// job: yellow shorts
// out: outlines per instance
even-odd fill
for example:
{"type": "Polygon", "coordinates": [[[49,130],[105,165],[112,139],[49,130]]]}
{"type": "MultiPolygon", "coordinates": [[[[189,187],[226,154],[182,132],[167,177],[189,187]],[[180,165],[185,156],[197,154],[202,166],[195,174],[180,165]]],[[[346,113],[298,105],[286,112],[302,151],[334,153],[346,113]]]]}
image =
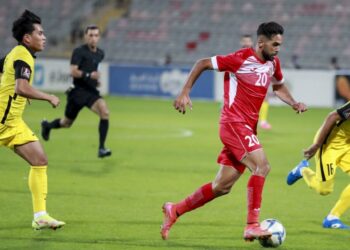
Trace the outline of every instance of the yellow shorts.
{"type": "Polygon", "coordinates": [[[4,146],[8,147],[12,149],[17,145],[21,145],[34,141],[38,141],[38,139],[34,133],[32,131],[24,122],[25,121],[21,121],[17,126],[11,127],[5,126],[7,125],[0,124],[0,146],[4,146]]]}
{"type": "Polygon", "coordinates": [[[334,179],[336,173],[336,169],[339,167],[343,172],[350,173],[350,145],[347,139],[342,135],[338,133],[336,129],[332,131],[332,132],[328,138],[326,143],[322,145],[320,149],[317,152],[315,156],[316,166],[316,179],[323,182],[334,179]]]}

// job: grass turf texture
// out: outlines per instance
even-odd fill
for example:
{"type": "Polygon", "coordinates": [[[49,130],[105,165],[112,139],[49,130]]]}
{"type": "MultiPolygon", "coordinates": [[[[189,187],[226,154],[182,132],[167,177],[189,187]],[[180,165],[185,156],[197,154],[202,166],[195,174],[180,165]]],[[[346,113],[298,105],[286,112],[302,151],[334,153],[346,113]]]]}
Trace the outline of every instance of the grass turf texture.
{"type": "MultiPolygon", "coordinates": [[[[55,231],[31,231],[31,199],[27,183],[28,165],[8,149],[1,147],[0,152],[1,171],[0,182],[1,221],[0,226],[0,249],[200,249],[261,249],[259,242],[245,243],[242,238],[246,215],[246,185],[249,173],[245,173],[233,188],[229,195],[222,197],[191,213],[185,214],[172,229],[168,241],[160,240],[159,229],[162,220],[161,205],[166,201],[178,201],[214,178],[218,169],[216,159],[222,147],[218,135],[219,103],[194,101],[194,109],[183,116],[172,109],[172,100],[155,100],[135,98],[107,97],[111,117],[107,146],[113,150],[112,158],[97,159],[98,131],[98,117],[85,109],[79,116],[72,128],[53,131],[49,142],[42,142],[49,158],[49,185],[48,210],[51,215],[66,222],[65,228],[55,231]]],[[[308,146],[329,109],[313,109],[299,116],[288,107],[271,107],[269,116],[273,129],[269,131],[259,131],[258,136],[264,147],[272,168],[265,186],[261,218],[276,218],[282,222],[287,231],[287,239],[280,249],[300,250],[315,249],[347,249],[349,231],[329,230],[321,228],[321,223],[348,182],[348,176],[338,171],[334,193],[326,197],[319,196],[313,191],[307,188],[303,180],[290,187],[285,184],[286,175],[302,158],[302,149],[308,146]]],[[[64,114],[65,97],[61,95],[63,104],[57,109],[52,109],[48,103],[36,101],[25,110],[25,121],[40,137],[40,121],[44,118],[51,120],[64,114]]],[[[350,224],[349,212],[342,219],[350,224]]]]}

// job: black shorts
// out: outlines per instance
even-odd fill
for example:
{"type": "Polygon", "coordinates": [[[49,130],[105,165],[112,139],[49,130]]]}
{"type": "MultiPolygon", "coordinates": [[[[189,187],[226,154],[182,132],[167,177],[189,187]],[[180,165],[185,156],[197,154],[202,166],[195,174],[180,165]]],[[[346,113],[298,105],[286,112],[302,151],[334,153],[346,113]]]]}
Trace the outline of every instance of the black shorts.
{"type": "Polygon", "coordinates": [[[97,91],[91,91],[80,88],[73,88],[67,95],[67,103],[65,111],[65,116],[71,120],[75,120],[77,116],[81,109],[85,106],[89,108],[99,99],[102,98],[99,94],[99,92],[97,91]]]}

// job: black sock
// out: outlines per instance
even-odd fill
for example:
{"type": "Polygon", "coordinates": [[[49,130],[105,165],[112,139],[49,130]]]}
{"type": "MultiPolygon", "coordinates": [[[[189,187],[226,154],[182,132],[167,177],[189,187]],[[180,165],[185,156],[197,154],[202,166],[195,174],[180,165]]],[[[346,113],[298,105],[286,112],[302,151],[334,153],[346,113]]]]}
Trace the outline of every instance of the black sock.
{"type": "Polygon", "coordinates": [[[50,129],[55,128],[60,128],[61,127],[60,122],[60,118],[58,118],[49,123],[49,127],[50,129]]]}
{"type": "Polygon", "coordinates": [[[105,146],[105,142],[108,130],[109,124],[109,120],[107,119],[108,120],[104,119],[101,119],[99,125],[99,148],[104,148],[105,146]]]}

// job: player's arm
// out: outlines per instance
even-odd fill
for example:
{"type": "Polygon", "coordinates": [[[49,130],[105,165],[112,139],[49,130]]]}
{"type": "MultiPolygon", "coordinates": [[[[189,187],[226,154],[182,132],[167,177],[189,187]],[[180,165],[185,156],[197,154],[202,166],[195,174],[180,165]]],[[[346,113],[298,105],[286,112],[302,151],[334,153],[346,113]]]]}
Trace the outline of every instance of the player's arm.
{"type": "Polygon", "coordinates": [[[32,99],[43,100],[50,102],[53,107],[57,107],[60,103],[59,98],[53,95],[50,95],[44,92],[38,90],[32,87],[29,83],[30,78],[32,72],[29,65],[23,61],[15,61],[14,65],[15,71],[15,92],[16,94],[26,98],[32,99]]]}
{"type": "Polygon", "coordinates": [[[100,73],[98,71],[88,72],[80,70],[78,65],[71,65],[70,68],[70,72],[72,77],[77,78],[83,78],[85,80],[89,80],[90,78],[96,80],[98,80],[100,77],[100,73]]]}
{"type": "Polygon", "coordinates": [[[57,107],[58,106],[60,102],[59,98],[53,95],[50,95],[44,92],[38,90],[32,87],[26,79],[16,79],[15,92],[16,94],[30,99],[45,100],[49,102],[53,107],[57,107]]]}
{"type": "Polygon", "coordinates": [[[305,104],[300,102],[295,101],[285,84],[283,84],[284,80],[283,74],[282,72],[281,65],[280,61],[278,57],[275,57],[274,62],[275,70],[273,76],[275,80],[274,82],[273,80],[273,90],[276,95],[284,102],[291,106],[298,113],[304,112],[308,110],[305,104]]]}
{"type": "Polygon", "coordinates": [[[173,104],[174,108],[185,115],[187,104],[192,110],[192,103],[190,99],[189,94],[192,88],[196,81],[203,71],[208,70],[212,70],[213,66],[210,58],[204,58],[197,61],[196,62],[192,68],[190,72],[183,88],[180,94],[175,100],[173,104]]]}
{"type": "Polygon", "coordinates": [[[336,122],[342,119],[341,115],[336,111],[332,111],[332,112],[328,114],[321,127],[319,130],[319,132],[315,142],[311,145],[305,150],[304,151],[304,156],[307,160],[308,159],[312,158],[317,151],[319,149],[326,139],[326,138],[331,131],[334,126],[335,126],[336,122]]]}
{"type": "Polygon", "coordinates": [[[290,93],[288,89],[285,85],[286,84],[280,83],[275,83],[273,86],[273,90],[276,96],[280,99],[287,104],[291,106],[295,105],[297,103],[294,99],[290,93]]]}
{"type": "Polygon", "coordinates": [[[273,90],[276,95],[280,99],[284,102],[292,107],[298,113],[304,112],[307,111],[307,107],[304,103],[295,101],[285,84],[274,84],[273,86],[273,90]]]}

